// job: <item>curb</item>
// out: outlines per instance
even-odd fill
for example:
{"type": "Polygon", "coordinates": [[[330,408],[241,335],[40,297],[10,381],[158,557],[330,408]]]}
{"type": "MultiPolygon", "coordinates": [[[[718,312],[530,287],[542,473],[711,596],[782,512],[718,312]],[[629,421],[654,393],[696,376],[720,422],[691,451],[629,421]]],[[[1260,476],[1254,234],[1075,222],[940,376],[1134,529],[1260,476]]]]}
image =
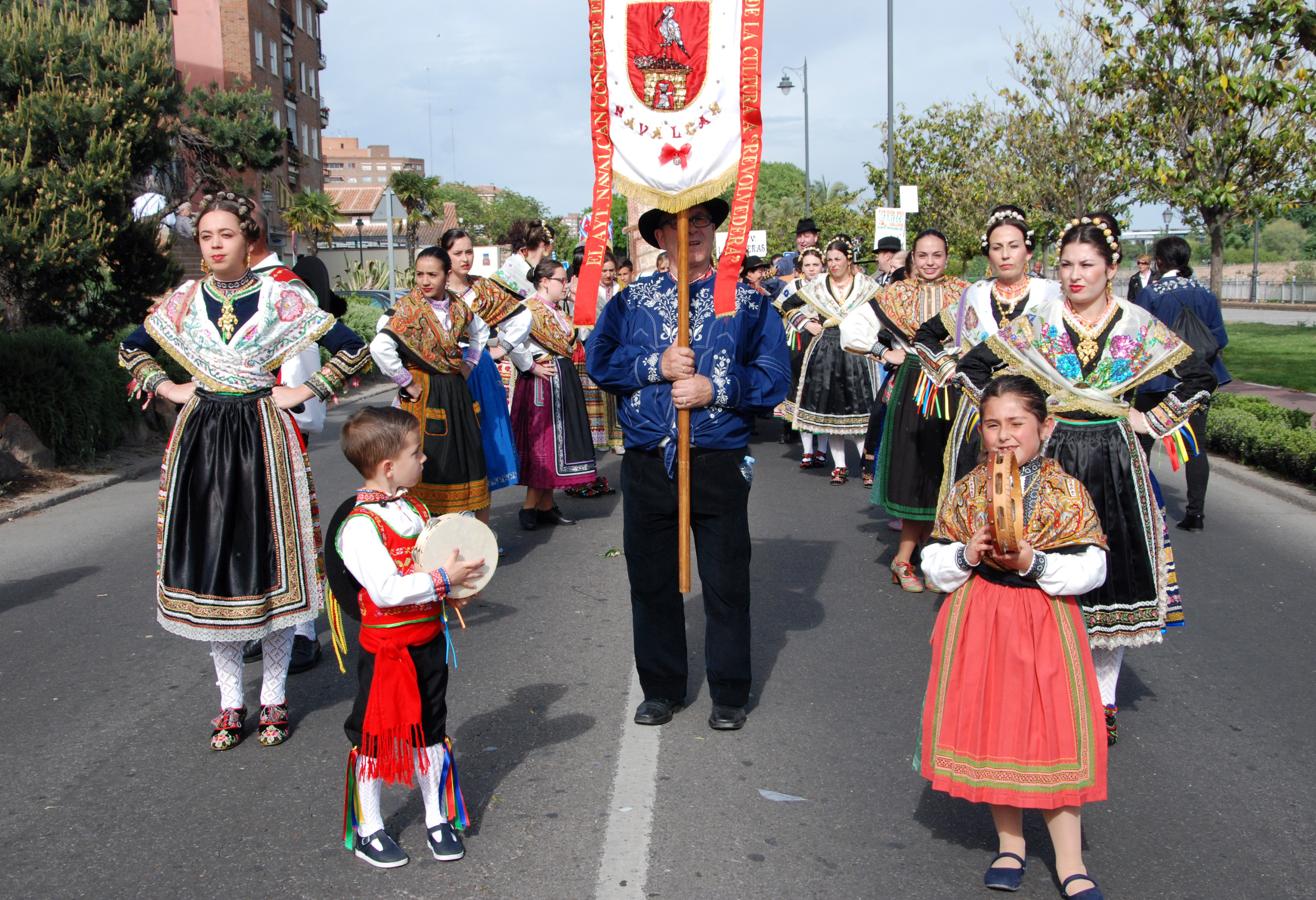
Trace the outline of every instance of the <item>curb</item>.
{"type": "Polygon", "coordinates": [[[1281,500],[1287,501],[1308,511],[1316,512],[1316,491],[1248,467],[1212,452],[1209,456],[1213,475],[1218,473],[1243,485],[1281,500]]]}
{"type": "MultiPolygon", "coordinates": [[[[149,460],[140,462],[120,471],[91,477],[75,485],[26,502],[21,502],[11,509],[0,512],[0,525],[86,495],[128,480],[134,479],[160,469],[161,463],[158,455],[149,460]]],[[[341,404],[339,408],[352,405],[385,394],[391,394],[397,390],[393,384],[384,384],[360,389],[341,404]]]]}

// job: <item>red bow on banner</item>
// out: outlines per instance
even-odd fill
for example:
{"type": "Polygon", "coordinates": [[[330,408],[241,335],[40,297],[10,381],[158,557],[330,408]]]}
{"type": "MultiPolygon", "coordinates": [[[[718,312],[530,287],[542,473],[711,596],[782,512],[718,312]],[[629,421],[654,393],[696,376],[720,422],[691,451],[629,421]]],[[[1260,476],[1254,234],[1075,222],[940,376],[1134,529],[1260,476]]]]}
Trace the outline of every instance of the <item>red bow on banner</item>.
{"type": "Polygon", "coordinates": [[[678,149],[669,144],[665,144],[661,150],[659,159],[660,165],[664,165],[675,160],[679,161],[680,165],[684,170],[688,165],[688,161],[691,150],[691,145],[688,142],[678,149]]]}

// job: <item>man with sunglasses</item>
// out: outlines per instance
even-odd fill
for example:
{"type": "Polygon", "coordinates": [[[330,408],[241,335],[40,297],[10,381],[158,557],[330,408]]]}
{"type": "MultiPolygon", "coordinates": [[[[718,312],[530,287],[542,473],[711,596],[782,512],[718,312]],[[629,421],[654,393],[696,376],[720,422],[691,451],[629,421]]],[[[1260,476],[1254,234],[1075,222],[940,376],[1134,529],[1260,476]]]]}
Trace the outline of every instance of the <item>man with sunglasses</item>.
{"type": "MultiPolygon", "coordinates": [[[[735,314],[719,318],[713,314],[715,229],[727,216],[728,204],[717,198],[690,208],[687,250],[690,293],[690,348],[676,347],[678,290],[675,271],[654,273],[637,279],[608,303],[587,345],[588,374],[603,389],[616,395],[626,451],[622,464],[623,541],[631,590],[636,665],[645,699],[634,714],[637,725],[664,725],[685,703],[688,674],[683,600],[678,587],[677,487],[675,481],[678,409],[691,412],[691,499],[693,531],[706,612],[705,656],[712,707],[708,722],[715,731],[743,728],[750,689],[750,540],[747,504],[751,471],[746,452],[754,416],[782,402],[789,385],[790,363],[781,320],[765,297],[743,283],[737,286],[735,314]]],[[[657,209],[642,214],[637,225],[644,240],[676,260],[677,216],[657,209]]]]}

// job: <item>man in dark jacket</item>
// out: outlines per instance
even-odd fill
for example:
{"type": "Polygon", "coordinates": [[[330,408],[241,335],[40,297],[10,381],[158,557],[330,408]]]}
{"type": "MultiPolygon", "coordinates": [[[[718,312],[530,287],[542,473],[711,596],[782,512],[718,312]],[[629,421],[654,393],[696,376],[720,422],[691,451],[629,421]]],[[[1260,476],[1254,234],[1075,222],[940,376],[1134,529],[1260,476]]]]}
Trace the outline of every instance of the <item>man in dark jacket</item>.
{"type": "MultiPolygon", "coordinates": [[[[1154,248],[1155,265],[1158,278],[1137,294],[1137,303],[1168,325],[1172,327],[1184,309],[1190,310],[1211,332],[1217,345],[1217,352],[1208,361],[1220,386],[1232,380],[1220,355],[1228,341],[1219,302],[1212,292],[1192,277],[1190,245],[1180,236],[1168,236],[1157,241],[1154,248]]],[[[1187,499],[1184,519],[1177,524],[1179,528],[1188,531],[1201,531],[1204,527],[1204,507],[1209,475],[1209,462],[1205,449],[1206,423],[1209,405],[1205,404],[1188,420],[1201,451],[1185,464],[1187,499]]],[[[1141,411],[1152,409],[1164,399],[1175,383],[1174,376],[1167,374],[1152,379],[1138,389],[1134,407],[1141,411]]],[[[1150,452],[1152,440],[1144,435],[1142,439],[1144,449],[1150,452]]]]}

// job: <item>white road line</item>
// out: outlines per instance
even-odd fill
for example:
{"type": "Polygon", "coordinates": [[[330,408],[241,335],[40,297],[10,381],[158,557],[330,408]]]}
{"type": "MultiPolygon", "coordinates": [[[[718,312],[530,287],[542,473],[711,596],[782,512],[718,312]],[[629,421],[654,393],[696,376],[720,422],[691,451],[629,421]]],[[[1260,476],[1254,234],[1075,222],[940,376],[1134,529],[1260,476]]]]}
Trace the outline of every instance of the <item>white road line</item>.
{"type": "Polygon", "coordinates": [[[594,897],[604,900],[643,898],[646,878],[656,790],[660,727],[636,726],[632,720],[633,711],[644,699],[637,674],[632,671],[608,815],[603,848],[594,897]]]}

